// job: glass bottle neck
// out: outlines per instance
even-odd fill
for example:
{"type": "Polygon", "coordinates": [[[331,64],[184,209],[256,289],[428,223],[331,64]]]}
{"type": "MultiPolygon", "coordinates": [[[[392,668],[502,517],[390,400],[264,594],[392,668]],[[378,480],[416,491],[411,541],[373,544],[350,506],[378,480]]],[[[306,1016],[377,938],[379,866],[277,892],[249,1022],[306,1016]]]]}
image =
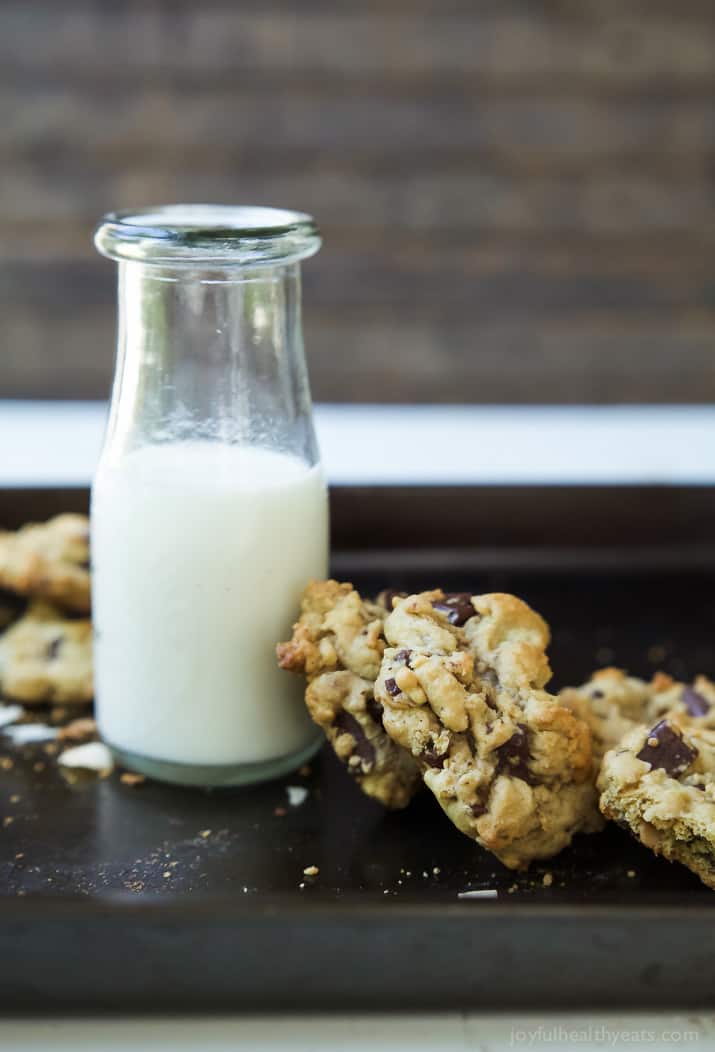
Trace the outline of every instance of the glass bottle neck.
{"type": "Polygon", "coordinates": [[[123,260],[119,262],[119,307],[117,363],[105,454],[109,457],[145,444],[202,440],[233,445],[251,445],[293,454],[311,464],[319,459],[312,423],[311,402],[302,339],[300,269],[298,262],[276,265],[216,268],[160,265],[123,260]]]}

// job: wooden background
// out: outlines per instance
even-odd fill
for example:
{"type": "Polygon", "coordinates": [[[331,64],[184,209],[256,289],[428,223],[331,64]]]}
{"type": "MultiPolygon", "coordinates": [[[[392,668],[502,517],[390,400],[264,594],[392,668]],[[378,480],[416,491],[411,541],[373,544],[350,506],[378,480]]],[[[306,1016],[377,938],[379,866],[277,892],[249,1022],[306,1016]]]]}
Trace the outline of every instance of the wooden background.
{"type": "Polygon", "coordinates": [[[306,333],[315,396],[323,400],[507,402],[694,402],[715,399],[715,2],[709,0],[386,0],[201,0],[0,0],[0,396],[102,397],[113,370],[114,268],[94,254],[90,239],[95,220],[105,209],[186,200],[270,203],[311,210],[324,228],[325,248],[305,269],[306,333]]]}

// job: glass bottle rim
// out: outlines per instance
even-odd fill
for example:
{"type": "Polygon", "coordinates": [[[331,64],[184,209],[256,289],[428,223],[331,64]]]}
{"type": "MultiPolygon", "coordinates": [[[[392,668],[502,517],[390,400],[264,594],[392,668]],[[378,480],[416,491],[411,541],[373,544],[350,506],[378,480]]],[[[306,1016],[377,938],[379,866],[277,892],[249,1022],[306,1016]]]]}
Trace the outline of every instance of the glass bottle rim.
{"type": "Polygon", "coordinates": [[[305,259],[317,252],[321,244],[321,237],[313,217],[306,213],[272,207],[204,204],[171,204],[161,206],[111,212],[104,215],[95,235],[95,246],[100,253],[114,260],[132,260],[148,264],[237,266],[280,265],[305,259]]]}

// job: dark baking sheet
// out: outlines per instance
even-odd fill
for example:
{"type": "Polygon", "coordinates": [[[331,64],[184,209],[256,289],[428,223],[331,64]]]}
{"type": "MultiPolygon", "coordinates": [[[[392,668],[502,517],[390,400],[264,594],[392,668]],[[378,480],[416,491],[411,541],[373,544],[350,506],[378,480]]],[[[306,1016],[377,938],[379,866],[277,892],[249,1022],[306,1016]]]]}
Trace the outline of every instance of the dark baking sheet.
{"type": "MultiPolygon", "coordinates": [[[[0,1007],[4,1012],[117,1011],[424,1009],[619,1006],[660,1008],[712,1006],[715,957],[715,897],[684,869],[655,858],[614,826],[598,836],[582,837],[557,859],[516,876],[452,828],[427,793],[401,814],[388,814],[362,796],[326,749],[313,762],[310,772],[251,789],[205,793],[147,784],[129,789],[116,777],[68,786],[40,745],[13,748],[0,737],[0,754],[13,762],[0,770],[0,1007]],[[464,902],[457,894],[468,889],[495,889],[498,898],[464,902]],[[301,807],[290,807],[286,787],[303,785],[309,793],[301,807]],[[303,878],[303,868],[315,864],[321,872],[313,881],[303,878]]],[[[646,676],[659,666],[679,676],[715,672],[715,563],[706,545],[686,545],[677,534],[688,527],[674,516],[667,547],[638,543],[637,531],[621,530],[621,545],[568,549],[543,544],[486,549],[431,548],[418,494],[362,494],[382,514],[401,514],[408,529],[411,515],[422,547],[380,548],[381,531],[372,532],[373,547],[336,550],[335,571],[369,593],[385,586],[414,590],[425,587],[516,591],[540,610],[553,626],[554,687],[581,680],[597,665],[614,663],[646,676]]],[[[464,490],[432,502],[435,517],[474,522],[488,493],[464,490]]],[[[84,502],[84,494],[25,494],[20,499],[37,515],[84,502]]],[[[335,529],[349,531],[351,506],[368,515],[362,500],[348,491],[334,495],[335,529]]],[[[542,501],[563,504],[565,494],[543,491],[542,501]]],[[[18,507],[17,495],[5,495],[7,509],[18,507]]]]}

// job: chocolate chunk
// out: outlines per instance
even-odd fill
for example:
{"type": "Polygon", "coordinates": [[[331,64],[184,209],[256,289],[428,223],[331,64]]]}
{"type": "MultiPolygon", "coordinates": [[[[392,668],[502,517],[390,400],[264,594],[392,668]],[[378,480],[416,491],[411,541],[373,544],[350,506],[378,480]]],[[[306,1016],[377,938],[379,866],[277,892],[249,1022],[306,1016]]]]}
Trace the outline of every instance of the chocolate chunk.
{"type": "Polygon", "coordinates": [[[368,740],[362,727],[352,714],[342,709],[336,717],[335,725],[341,732],[350,734],[355,741],[355,752],[365,765],[372,765],[375,760],[375,749],[368,740]]]}
{"type": "Polygon", "coordinates": [[[531,780],[528,764],[530,755],[528,731],[526,726],[519,723],[511,738],[496,750],[498,757],[498,772],[521,778],[529,784],[531,780]]]}
{"type": "Polygon", "coordinates": [[[710,710],[710,704],[705,697],[699,693],[693,688],[688,686],[683,691],[681,699],[688,713],[694,717],[706,715],[710,710]]]}
{"type": "Polygon", "coordinates": [[[85,571],[89,572],[91,568],[90,560],[88,559],[77,564],[79,568],[85,571]]]}
{"type": "Polygon", "coordinates": [[[469,806],[472,813],[472,815],[476,818],[480,817],[487,812],[487,807],[480,803],[476,803],[469,806]]]}
{"type": "Polygon", "coordinates": [[[697,750],[689,746],[684,740],[679,732],[674,729],[667,719],[661,721],[649,731],[646,743],[637,755],[637,758],[651,765],[651,767],[665,770],[668,775],[675,776],[681,774],[691,765],[698,755],[697,750]]]}
{"type": "Polygon", "coordinates": [[[6,589],[0,587],[0,603],[4,606],[6,605],[11,606],[20,610],[26,605],[26,600],[22,597],[6,589]]]}
{"type": "Polygon", "coordinates": [[[366,710],[370,716],[377,724],[382,725],[383,706],[372,696],[370,696],[366,699],[365,706],[366,710]]]}
{"type": "Polygon", "coordinates": [[[590,695],[592,699],[602,699],[605,695],[604,691],[597,689],[592,690],[590,695]]]}
{"type": "Polygon", "coordinates": [[[406,665],[411,668],[409,660],[411,656],[412,651],[408,649],[400,649],[394,656],[394,661],[397,662],[406,664],[406,665]]]}
{"type": "Polygon", "coordinates": [[[433,608],[445,614],[449,622],[456,626],[461,626],[476,613],[471,602],[471,597],[470,593],[448,593],[443,600],[437,600],[432,603],[433,608]]]}
{"type": "Polygon", "coordinates": [[[60,649],[63,641],[62,637],[58,637],[50,642],[47,647],[47,651],[46,651],[48,660],[53,660],[57,658],[60,649]]]}
{"type": "Polygon", "coordinates": [[[401,691],[394,678],[391,677],[386,679],[384,684],[386,690],[390,695],[394,697],[399,695],[401,691]]]}
{"type": "Polygon", "coordinates": [[[440,752],[433,744],[424,749],[419,757],[430,767],[438,769],[442,769],[444,765],[444,761],[448,753],[446,752],[440,752]]]}
{"type": "Polygon", "coordinates": [[[0,588],[0,630],[4,629],[24,611],[27,606],[27,600],[8,591],[0,588]]]}

